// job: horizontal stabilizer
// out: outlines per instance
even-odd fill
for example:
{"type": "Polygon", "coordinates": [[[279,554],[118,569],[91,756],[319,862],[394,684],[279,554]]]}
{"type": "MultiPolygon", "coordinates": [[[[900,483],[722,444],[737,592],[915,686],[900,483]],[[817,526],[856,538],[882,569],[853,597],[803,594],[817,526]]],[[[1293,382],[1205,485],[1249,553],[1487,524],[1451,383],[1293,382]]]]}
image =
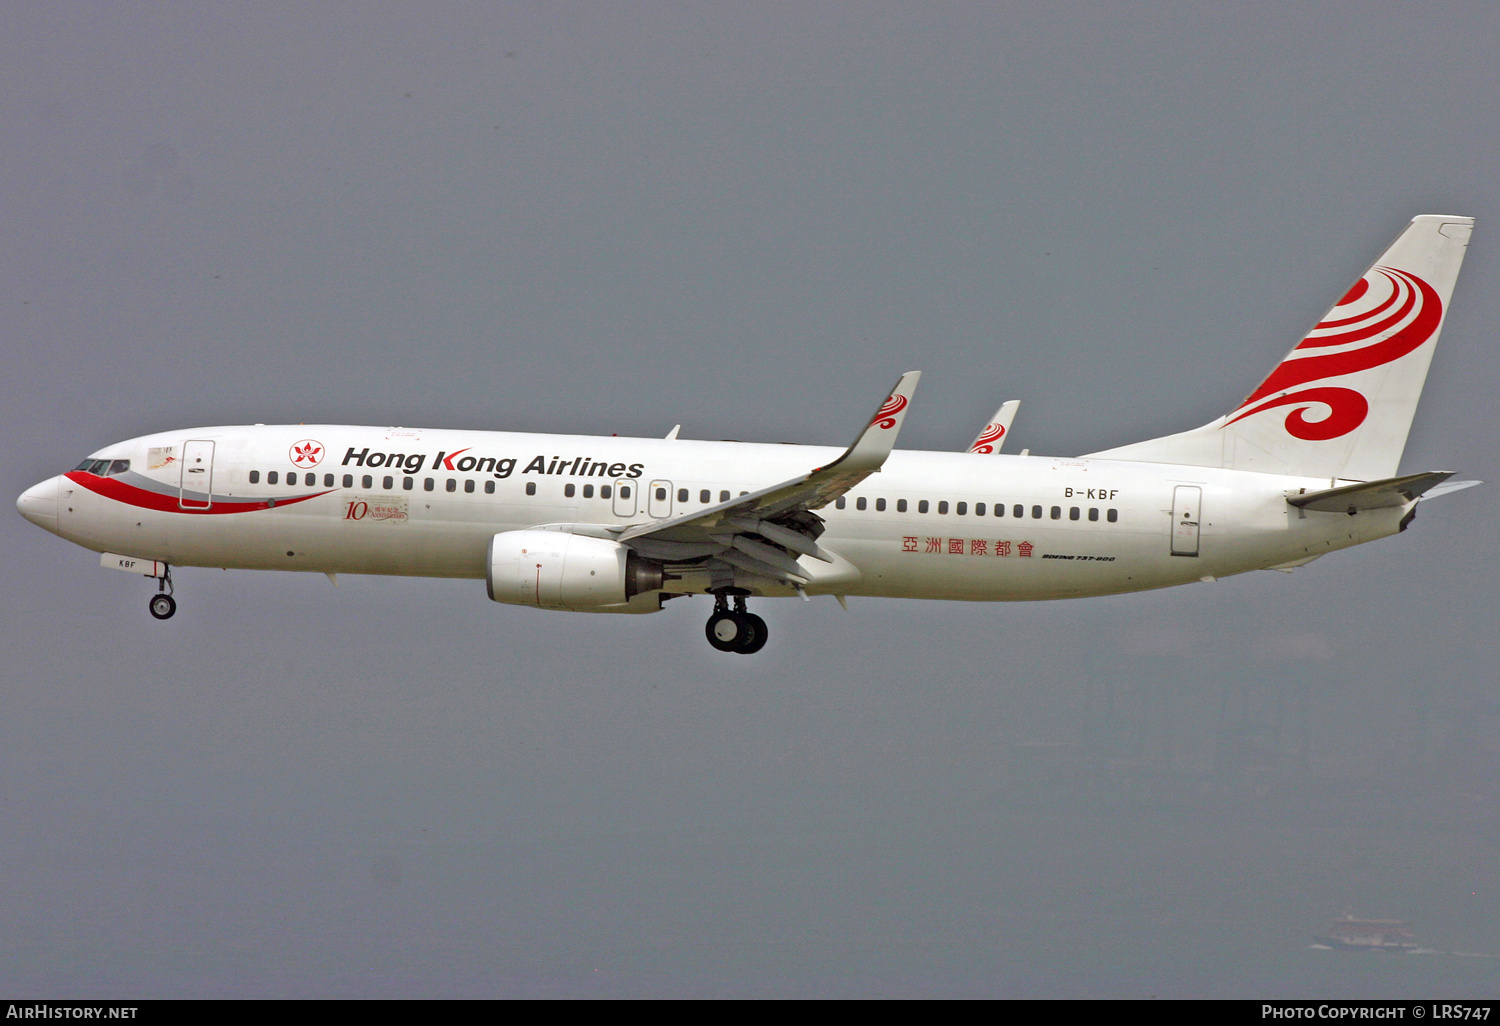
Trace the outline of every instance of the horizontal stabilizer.
{"type": "Polygon", "coordinates": [[[1426,491],[1422,497],[1424,501],[1428,500],[1483,484],[1481,480],[1464,480],[1460,481],[1448,481],[1426,491]]]}
{"type": "Polygon", "coordinates": [[[1299,508],[1325,512],[1356,513],[1361,511],[1404,506],[1453,476],[1453,472],[1434,472],[1410,475],[1377,481],[1361,483],[1288,496],[1288,503],[1299,508]]]}

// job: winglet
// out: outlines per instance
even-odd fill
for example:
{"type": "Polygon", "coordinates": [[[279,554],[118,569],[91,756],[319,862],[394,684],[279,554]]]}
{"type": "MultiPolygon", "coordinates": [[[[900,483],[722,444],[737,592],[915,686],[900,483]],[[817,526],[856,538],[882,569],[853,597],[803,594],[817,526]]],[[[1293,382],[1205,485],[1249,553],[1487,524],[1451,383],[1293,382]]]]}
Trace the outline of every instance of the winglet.
{"type": "Polygon", "coordinates": [[[864,430],[846,452],[833,462],[813,472],[824,471],[837,467],[844,472],[870,473],[880,469],[894,447],[915,389],[921,375],[920,370],[903,374],[864,430]]]}
{"type": "Polygon", "coordinates": [[[1019,400],[1009,400],[1002,404],[990,421],[974,440],[968,450],[969,453],[990,454],[999,453],[1019,405],[1019,400]]]}

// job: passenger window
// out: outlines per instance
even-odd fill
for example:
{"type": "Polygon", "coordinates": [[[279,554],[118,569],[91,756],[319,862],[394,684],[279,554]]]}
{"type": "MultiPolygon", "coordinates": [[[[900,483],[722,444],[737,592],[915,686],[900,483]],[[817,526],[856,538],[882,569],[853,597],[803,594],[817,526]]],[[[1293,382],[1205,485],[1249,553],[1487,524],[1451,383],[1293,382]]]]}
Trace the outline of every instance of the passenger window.
{"type": "MultiPolygon", "coordinates": [[[[619,494],[622,499],[627,499],[631,497],[631,487],[622,484],[619,489],[619,494]]],[[[529,486],[533,490],[528,494],[534,494],[534,484],[529,486]]]]}
{"type": "Polygon", "coordinates": [[[465,493],[473,493],[475,489],[475,484],[473,479],[466,479],[464,483],[464,489],[465,493]]]}
{"type": "Polygon", "coordinates": [[[414,478],[410,477],[404,477],[402,484],[403,489],[409,491],[414,489],[414,478]]]}
{"type": "Polygon", "coordinates": [[[277,471],[269,471],[266,478],[268,484],[274,485],[279,483],[279,475],[277,471]]]}
{"type": "Polygon", "coordinates": [[[986,504],[982,502],[979,502],[975,504],[974,512],[976,516],[984,516],[986,512],[986,504]]]}
{"type": "Polygon", "coordinates": [[[592,498],[594,494],[594,486],[590,484],[583,485],[582,494],[583,498],[592,498]]]}
{"type": "Polygon", "coordinates": [[[689,496],[689,491],[685,488],[679,488],[677,498],[678,503],[684,503],[688,502],[689,496]]]}
{"type": "Polygon", "coordinates": [[[918,506],[918,512],[922,514],[928,513],[929,509],[929,500],[924,499],[919,501],[918,506]]]}
{"type": "Polygon", "coordinates": [[[856,503],[856,508],[861,511],[865,511],[867,508],[867,498],[862,496],[857,498],[856,503]]]}
{"type": "Polygon", "coordinates": [[[707,489],[701,489],[699,501],[703,504],[709,504],[711,501],[711,492],[707,489]]]}
{"type": "Polygon", "coordinates": [[[373,479],[371,475],[362,475],[361,484],[364,489],[371,489],[373,486],[373,479]]]}
{"type": "Polygon", "coordinates": [[[667,497],[667,490],[663,487],[656,487],[656,497],[657,501],[665,501],[667,497]]]}
{"type": "Polygon", "coordinates": [[[486,494],[493,494],[495,491],[495,480],[486,480],[484,490],[486,494]]]}
{"type": "Polygon", "coordinates": [[[721,490],[719,494],[719,502],[727,502],[731,497],[729,490],[721,490]]]}
{"type": "Polygon", "coordinates": [[[394,486],[394,478],[391,476],[387,476],[383,478],[382,485],[383,489],[387,491],[393,490],[394,486]]]}
{"type": "Polygon", "coordinates": [[[1023,518],[1025,514],[1024,507],[1020,504],[1014,504],[1012,511],[1012,516],[1016,518],[1023,518]]]}
{"type": "Polygon", "coordinates": [[[949,504],[947,500],[941,500],[938,504],[938,512],[940,515],[944,515],[948,514],[949,504]]]}
{"type": "Polygon", "coordinates": [[[575,486],[572,482],[564,485],[564,493],[565,497],[570,498],[574,497],[575,493],[575,486]]]}
{"type": "Polygon", "coordinates": [[[904,513],[908,511],[908,500],[904,499],[897,499],[897,512],[904,513]]]}
{"type": "Polygon", "coordinates": [[[1050,510],[1050,517],[1052,520],[1056,520],[1060,519],[1062,514],[1061,507],[1053,506],[1050,510]]]}
{"type": "Polygon", "coordinates": [[[836,499],[835,505],[837,509],[842,509],[846,508],[846,497],[841,496],[836,499]]]}
{"type": "Polygon", "coordinates": [[[1108,522],[1113,523],[1117,522],[1118,517],[1118,513],[1116,509],[1109,509],[1107,512],[1107,518],[1108,522]]]}
{"type": "Polygon", "coordinates": [[[335,483],[335,476],[331,473],[329,473],[324,475],[324,488],[333,488],[335,483]]]}
{"type": "Polygon", "coordinates": [[[612,486],[604,485],[599,487],[599,498],[607,500],[612,498],[612,486]]]}
{"type": "Polygon", "coordinates": [[[1039,505],[1034,505],[1032,508],[1032,517],[1036,519],[1041,519],[1043,516],[1043,507],[1039,505]]]}
{"type": "Polygon", "coordinates": [[[1099,518],[1099,512],[1097,508],[1090,508],[1088,512],[1088,520],[1092,522],[1097,522],[1099,518]]]}
{"type": "Polygon", "coordinates": [[[876,511],[882,512],[886,510],[886,498],[877,498],[875,504],[876,511]]]}
{"type": "MultiPolygon", "coordinates": [[[[298,481],[298,475],[294,472],[288,473],[287,484],[294,487],[298,481]]],[[[310,480],[313,475],[309,475],[310,480]]]]}
{"type": "Polygon", "coordinates": [[[260,472],[257,470],[250,470],[248,478],[250,484],[257,484],[260,480],[260,472]]]}
{"type": "Polygon", "coordinates": [[[1069,519],[1075,521],[1080,520],[1080,509],[1077,507],[1071,507],[1069,511],[1069,519]]]}
{"type": "Polygon", "coordinates": [[[536,494],[536,482],[527,482],[525,490],[526,495],[533,496],[536,494]]]}
{"type": "Polygon", "coordinates": [[[430,492],[434,490],[435,484],[434,478],[424,478],[424,491],[430,492]]]}
{"type": "Polygon", "coordinates": [[[354,485],[354,479],[352,474],[344,474],[342,484],[344,488],[352,488],[354,485]]]}
{"type": "Polygon", "coordinates": [[[961,516],[967,513],[967,502],[958,502],[955,507],[955,513],[961,516]]]}
{"type": "Polygon", "coordinates": [[[448,478],[445,487],[447,492],[456,492],[456,479],[448,478]]]}

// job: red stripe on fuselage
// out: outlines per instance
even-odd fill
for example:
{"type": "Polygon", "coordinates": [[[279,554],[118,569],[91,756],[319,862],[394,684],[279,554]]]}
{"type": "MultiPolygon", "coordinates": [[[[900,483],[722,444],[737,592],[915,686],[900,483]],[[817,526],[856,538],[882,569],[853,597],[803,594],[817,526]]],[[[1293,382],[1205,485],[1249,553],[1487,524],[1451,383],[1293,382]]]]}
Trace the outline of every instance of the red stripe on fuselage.
{"type": "Polygon", "coordinates": [[[212,506],[182,508],[178,493],[159,493],[133,486],[115,478],[101,477],[85,472],[73,471],[64,475],[67,479],[104,497],[132,506],[156,511],[189,514],[227,514],[253,512],[273,508],[269,503],[274,502],[277,507],[298,503],[330,493],[332,490],[305,495],[258,501],[227,501],[211,496],[212,506]]]}

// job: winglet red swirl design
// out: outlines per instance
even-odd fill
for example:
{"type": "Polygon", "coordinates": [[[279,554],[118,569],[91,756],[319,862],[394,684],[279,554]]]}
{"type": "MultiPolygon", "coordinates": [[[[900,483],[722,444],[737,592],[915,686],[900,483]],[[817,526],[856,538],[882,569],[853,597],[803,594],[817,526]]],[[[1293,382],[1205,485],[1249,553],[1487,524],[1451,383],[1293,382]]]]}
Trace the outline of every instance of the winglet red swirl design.
{"type": "Polygon", "coordinates": [[[1343,436],[1361,426],[1368,413],[1368,399],[1361,393],[1348,387],[1320,387],[1288,392],[1302,385],[1327,380],[1386,365],[1418,349],[1435,335],[1443,316],[1442,300],[1429,284],[1411,273],[1393,268],[1377,267],[1347,292],[1326,320],[1322,321],[1246,400],[1224,426],[1270,409],[1293,405],[1297,408],[1288,412],[1284,424],[1288,433],[1303,440],[1322,441],[1343,436]],[[1374,274],[1386,279],[1390,292],[1371,309],[1348,315],[1346,308],[1367,297],[1374,274]],[[1351,345],[1395,331],[1387,337],[1368,345],[1336,352],[1302,356],[1303,351],[1351,345]],[[1323,419],[1309,422],[1304,415],[1309,404],[1325,405],[1330,413],[1323,419]]]}
{"type": "Polygon", "coordinates": [[[997,423],[989,423],[970,448],[969,453],[989,454],[995,452],[994,443],[1003,437],[1006,432],[1005,426],[997,423]]]}
{"type": "Polygon", "coordinates": [[[891,395],[885,402],[872,420],[872,424],[876,424],[883,429],[889,429],[895,426],[897,416],[908,404],[906,397],[899,395],[891,395]]]}

